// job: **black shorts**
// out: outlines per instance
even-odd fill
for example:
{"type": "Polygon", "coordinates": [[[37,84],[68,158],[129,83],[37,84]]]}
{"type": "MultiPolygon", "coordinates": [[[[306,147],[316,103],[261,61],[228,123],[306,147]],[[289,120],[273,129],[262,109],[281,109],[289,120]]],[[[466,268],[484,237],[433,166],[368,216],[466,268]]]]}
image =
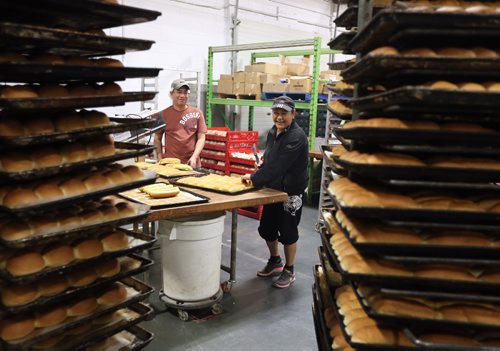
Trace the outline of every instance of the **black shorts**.
{"type": "Polygon", "coordinates": [[[298,226],[300,222],[302,209],[302,196],[300,195],[289,196],[288,202],[264,205],[263,211],[258,230],[261,237],[267,241],[273,241],[277,240],[283,244],[286,245],[294,244],[299,239],[298,230],[298,226]]]}

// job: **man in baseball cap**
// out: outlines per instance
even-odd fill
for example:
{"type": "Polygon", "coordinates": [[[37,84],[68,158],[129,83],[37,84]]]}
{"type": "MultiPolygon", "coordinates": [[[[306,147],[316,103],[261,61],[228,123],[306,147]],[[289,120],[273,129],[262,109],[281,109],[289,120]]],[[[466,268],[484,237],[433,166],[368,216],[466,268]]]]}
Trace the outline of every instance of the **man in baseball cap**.
{"type": "Polygon", "coordinates": [[[171,93],[175,90],[179,90],[182,88],[186,88],[189,93],[190,88],[189,85],[184,79],[180,78],[181,79],[177,79],[172,82],[170,91],[171,93]]]}

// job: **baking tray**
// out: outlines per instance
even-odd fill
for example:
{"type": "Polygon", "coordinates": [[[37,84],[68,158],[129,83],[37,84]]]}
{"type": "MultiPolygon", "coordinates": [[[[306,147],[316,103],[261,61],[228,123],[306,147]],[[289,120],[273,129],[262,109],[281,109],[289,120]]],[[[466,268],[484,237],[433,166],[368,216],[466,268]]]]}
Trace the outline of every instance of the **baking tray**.
{"type": "MultiPolygon", "coordinates": [[[[372,308],[368,301],[364,297],[362,293],[357,289],[353,287],[353,289],[358,300],[366,314],[371,318],[382,323],[387,323],[409,327],[410,329],[414,327],[421,327],[436,328],[436,330],[440,330],[449,328],[454,330],[479,331],[495,331],[500,332],[500,326],[498,325],[479,324],[471,322],[462,322],[450,320],[425,318],[421,317],[404,315],[386,314],[379,312],[372,308]]],[[[460,303],[463,301],[458,301],[456,302],[460,303]]],[[[453,300],[448,302],[454,302],[453,300]]]]}
{"type": "MultiPolygon", "coordinates": [[[[500,351],[500,346],[483,346],[477,345],[455,344],[427,342],[420,339],[418,337],[419,332],[415,333],[413,328],[406,328],[405,333],[410,340],[417,345],[418,349],[438,350],[449,351],[469,351],[473,349],[475,351],[500,351]]],[[[444,333],[453,334],[459,337],[466,337],[473,338],[479,341],[491,339],[500,339],[500,333],[491,331],[485,332],[477,332],[473,330],[468,331],[464,330],[457,331],[453,328],[446,328],[446,329],[437,331],[431,328],[423,327],[423,328],[415,329],[428,334],[435,334],[437,333],[442,334],[444,333]]]]}
{"type": "Polygon", "coordinates": [[[78,81],[92,82],[111,81],[120,81],[129,78],[157,77],[161,68],[116,67],[103,67],[88,65],[45,64],[27,63],[0,63],[0,80],[7,82],[19,82],[34,83],[39,82],[66,83],[78,81]]]}
{"type": "Polygon", "coordinates": [[[384,222],[389,225],[406,227],[417,228],[445,229],[457,230],[474,231],[491,231],[496,232],[500,231],[500,224],[481,224],[483,223],[472,224],[437,222],[433,222],[428,220],[416,221],[394,220],[385,220],[384,222]]]}
{"type": "Polygon", "coordinates": [[[23,239],[15,240],[5,240],[0,235],[0,245],[7,248],[18,249],[43,245],[57,241],[68,240],[76,238],[83,238],[96,233],[100,233],[114,228],[132,223],[139,222],[149,214],[150,207],[146,205],[131,202],[124,200],[122,201],[129,203],[137,209],[137,214],[132,216],[110,220],[105,220],[97,224],[85,225],[81,225],[73,229],[56,231],[40,235],[34,235],[23,239]]]}
{"type": "Polygon", "coordinates": [[[363,56],[363,58],[342,72],[343,80],[350,83],[392,83],[396,76],[400,79],[406,77],[410,77],[416,80],[418,74],[421,82],[437,80],[447,80],[447,78],[454,80],[458,78],[464,81],[468,77],[470,81],[487,80],[492,81],[500,79],[500,60],[497,58],[476,58],[454,57],[422,57],[400,56],[388,55],[390,56],[370,56],[363,56]]]}
{"type": "Polygon", "coordinates": [[[46,0],[42,7],[37,0],[6,1],[0,4],[0,20],[21,23],[43,25],[51,27],[72,28],[83,30],[98,28],[108,28],[146,22],[155,20],[161,13],[156,11],[134,7],[107,3],[100,1],[88,1],[84,0],[69,2],[62,0],[46,0]]]}
{"type": "Polygon", "coordinates": [[[130,242],[128,248],[110,252],[104,252],[99,256],[87,259],[75,260],[64,266],[49,267],[39,272],[20,276],[14,276],[4,269],[0,270],[0,278],[10,283],[23,284],[39,281],[47,277],[53,276],[73,271],[81,268],[90,267],[100,262],[108,259],[127,255],[147,249],[154,245],[157,239],[153,236],[126,230],[122,228],[121,231],[128,235],[128,236],[138,240],[133,246],[130,242]]]}
{"type": "Polygon", "coordinates": [[[368,144],[414,145],[423,145],[439,147],[443,147],[443,145],[456,146],[468,145],[474,147],[481,146],[488,147],[493,147],[493,145],[500,145],[500,132],[494,132],[490,133],[486,132],[447,131],[435,130],[409,129],[391,128],[361,127],[345,128],[339,127],[333,127],[334,135],[357,142],[368,144]]]}
{"type": "Polygon", "coordinates": [[[94,311],[92,314],[80,317],[74,317],[62,324],[57,326],[38,329],[31,333],[29,339],[22,339],[9,342],[4,342],[5,350],[16,349],[25,349],[37,342],[52,336],[58,335],[72,328],[80,326],[108,313],[116,311],[120,309],[125,308],[146,299],[154,290],[153,288],[133,278],[125,278],[122,282],[128,287],[136,291],[134,295],[128,297],[126,301],[120,303],[109,307],[100,308],[98,311],[94,311]]]}
{"type": "MultiPolygon", "coordinates": [[[[41,168],[34,169],[30,171],[18,172],[10,172],[0,171],[0,182],[15,181],[27,181],[55,175],[79,170],[83,168],[89,168],[93,166],[97,166],[121,160],[132,158],[143,155],[147,155],[155,150],[155,146],[151,146],[131,143],[115,142],[114,144],[116,149],[114,155],[99,158],[91,159],[79,162],[67,164],[63,164],[55,167],[41,168]]],[[[16,151],[22,152],[22,149],[17,149],[16,151]]],[[[34,151],[30,148],[29,152],[34,151]]]]}
{"type": "Polygon", "coordinates": [[[129,51],[149,50],[154,42],[149,40],[135,39],[89,34],[82,32],[31,25],[8,22],[0,22],[0,50],[7,52],[11,51],[27,53],[46,51],[53,53],[64,55],[121,55],[129,51]]]}
{"type": "Polygon", "coordinates": [[[399,165],[355,163],[344,160],[340,158],[335,162],[349,172],[358,174],[364,177],[406,180],[436,180],[452,182],[454,180],[462,182],[495,182],[500,180],[500,170],[488,169],[460,168],[444,167],[399,165]]]}
{"type": "Polygon", "coordinates": [[[328,63],[329,69],[332,70],[344,70],[351,66],[351,65],[355,63],[354,61],[350,62],[351,61],[346,61],[342,62],[336,62],[328,63]]]}
{"type": "Polygon", "coordinates": [[[318,350],[325,351],[331,350],[331,346],[333,341],[330,336],[324,317],[325,304],[321,299],[321,295],[319,289],[319,283],[318,274],[317,270],[319,266],[315,265],[313,270],[315,282],[312,287],[313,303],[313,317],[315,325],[316,336],[318,345],[318,350]]]}
{"type": "Polygon", "coordinates": [[[327,84],[327,86],[328,90],[340,96],[341,96],[342,99],[348,99],[354,96],[354,89],[342,89],[336,88],[335,84],[327,84]]]}
{"type": "Polygon", "coordinates": [[[90,294],[94,291],[107,284],[142,273],[150,268],[155,263],[151,260],[135,254],[126,255],[140,262],[140,266],[134,269],[122,270],[116,275],[106,278],[99,278],[94,282],[88,285],[80,287],[73,287],[61,293],[54,296],[45,297],[41,297],[30,303],[19,306],[6,306],[0,302],[0,308],[4,313],[13,314],[17,314],[26,312],[37,309],[41,306],[47,306],[60,304],[69,299],[86,294],[90,294]]]}
{"type": "MultiPolygon", "coordinates": [[[[207,191],[209,191],[222,194],[231,195],[237,195],[257,190],[258,189],[253,187],[239,191],[233,192],[226,191],[213,189],[211,188],[192,185],[179,182],[177,181],[180,179],[176,179],[172,181],[172,184],[176,184],[177,186],[184,187],[188,187],[195,188],[207,191]]],[[[195,174],[195,177],[201,177],[206,175],[204,174],[197,176],[195,174]]]]}
{"type": "MultiPolygon", "coordinates": [[[[350,49],[356,52],[365,52],[371,49],[382,46],[387,45],[387,41],[395,34],[407,28],[423,28],[427,29],[431,28],[435,36],[442,30],[461,30],[468,31],[469,43],[473,45],[476,38],[476,33],[485,30],[496,31],[500,30],[500,18],[494,14],[443,13],[427,12],[410,12],[394,8],[389,8],[378,12],[372,19],[358,34],[352,41],[350,45],[350,49]]],[[[448,41],[447,45],[453,46],[448,41]]]]}
{"type": "Polygon", "coordinates": [[[111,187],[96,191],[74,196],[68,196],[61,199],[26,206],[18,208],[11,208],[4,206],[0,206],[0,209],[10,213],[21,214],[41,212],[56,208],[68,204],[76,202],[81,202],[97,198],[135,188],[155,182],[157,176],[155,172],[147,171],[144,171],[144,178],[139,180],[111,187]]]}
{"type": "MultiPolygon", "coordinates": [[[[358,6],[352,6],[350,7],[349,7],[333,21],[335,23],[337,27],[344,27],[348,29],[353,27],[357,27],[358,17],[358,6]]],[[[373,15],[374,15],[384,8],[378,7],[372,7],[372,11],[373,15]]]]}
{"type": "Polygon", "coordinates": [[[356,36],[357,32],[355,31],[347,31],[341,33],[331,40],[327,45],[333,50],[341,50],[343,54],[353,54],[356,53],[349,48],[351,40],[356,36]]]}
{"type": "Polygon", "coordinates": [[[110,95],[79,97],[39,98],[20,98],[14,99],[0,98],[0,108],[4,108],[6,110],[21,110],[24,112],[28,112],[36,110],[66,109],[71,108],[81,108],[124,105],[126,102],[130,102],[152,100],[155,96],[157,92],[125,92],[121,95],[110,95]]]}
{"type": "Polygon", "coordinates": [[[334,115],[334,116],[339,118],[343,120],[348,120],[348,121],[352,120],[352,114],[346,113],[342,113],[338,112],[333,109],[328,105],[327,106],[328,111],[334,115]]]}
{"type": "MultiPolygon", "coordinates": [[[[198,204],[205,203],[209,202],[209,198],[192,191],[184,189],[180,189],[179,188],[180,192],[177,196],[168,198],[152,198],[148,195],[142,192],[138,189],[134,189],[124,192],[120,193],[119,195],[127,199],[145,204],[149,206],[153,209],[176,207],[198,204]]],[[[163,183],[162,181],[157,183],[163,183]]]]}
{"type": "Polygon", "coordinates": [[[67,132],[57,132],[45,134],[28,136],[16,136],[12,137],[0,136],[0,147],[7,147],[11,146],[15,147],[33,145],[48,144],[52,144],[59,141],[63,141],[65,142],[80,139],[84,139],[107,134],[111,134],[151,127],[158,121],[153,118],[136,118],[132,117],[120,118],[115,118],[111,117],[110,120],[112,123],[108,125],[67,132]]]}
{"type": "Polygon", "coordinates": [[[430,112],[450,114],[479,114],[483,112],[492,113],[500,108],[500,94],[492,92],[476,92],[451,90],[433,89],[421,86],[405,86],[402,87],[360,98],[355,98],[351,100],[353,106],[360,110],[385,112],[383,111],[403,112],[407,111],[414,112],[430,112]]]}
{"type": "Polygon", "coordinates": [[[142,328],[137,325],[134,325],[112,333],[109,330],[99,336],[99,338],[93,338],[94,340],[90,342],[86,342],[75,350],[86,350],[87,347],[92,347],[94,342],[99,341],[112,336],[124,330],[134,335],[134,339],[130,345],[126,346],[126,350],[139,350],[144,348],[153,340],[154,336],[152,333],[142,328]]]}

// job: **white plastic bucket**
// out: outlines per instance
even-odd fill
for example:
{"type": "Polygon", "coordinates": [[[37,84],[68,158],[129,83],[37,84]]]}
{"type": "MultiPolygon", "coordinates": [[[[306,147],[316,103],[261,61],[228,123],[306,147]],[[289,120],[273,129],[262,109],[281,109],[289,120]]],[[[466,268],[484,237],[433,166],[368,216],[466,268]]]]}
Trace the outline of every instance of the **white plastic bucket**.
{"type": "Polygon", "coordinates": [[[160,221],[158,233],[161,241],[163,281],[163,291],[166,296],[177,301],[200,301],[210,298],[218,292],[220,283],[221,247],[224,226],[225,212],[215,214],[178,219],[160,221]]]}

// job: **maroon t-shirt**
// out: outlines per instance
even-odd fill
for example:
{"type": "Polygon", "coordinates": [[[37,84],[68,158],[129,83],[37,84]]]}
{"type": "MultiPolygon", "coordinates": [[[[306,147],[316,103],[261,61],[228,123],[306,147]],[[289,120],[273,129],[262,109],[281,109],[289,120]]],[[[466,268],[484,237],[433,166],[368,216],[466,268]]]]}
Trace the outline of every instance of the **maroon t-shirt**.
{"type": "MultiPolygon", "coordinates": [[[[180,159],[182,163],[186,163],[192,155],[194,151],[198,133],[206,133],[207,129],[203,113],[200,109],[188,106],[184,111],[178,111],[171,106],[161,112],[162,117],[165,124],[165,143],[162,157],[175,157],[180,159]]],[[[198,167],[200,163],[198,159],[198,167]]]]}

